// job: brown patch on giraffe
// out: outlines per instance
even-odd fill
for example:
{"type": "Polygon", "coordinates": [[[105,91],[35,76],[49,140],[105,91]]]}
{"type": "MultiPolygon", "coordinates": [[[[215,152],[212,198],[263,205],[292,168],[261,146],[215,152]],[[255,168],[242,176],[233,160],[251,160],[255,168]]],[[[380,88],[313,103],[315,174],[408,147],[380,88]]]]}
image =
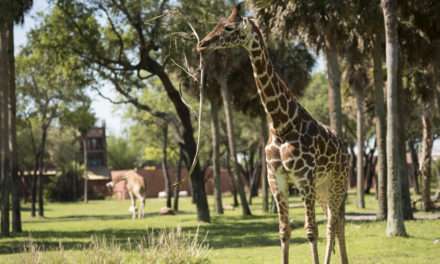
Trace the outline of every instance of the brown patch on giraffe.
{"type": "Polygon", "coordinates": [[[280,124],[283,124],[287,122],[288,120],[288,116],[280,111],[281,110],[279,110],[274,113],[271,114],[271,115],[273,119],[274,125],[275,127],[279,127],[280,124]]]}
{"type": "Polygon", "coordinates": [[[266,85],[268,83],[269,79],[267,74],[263,74],[265,75],[259,77],[260,80],[263,85],[266,85]]]}
{"type": "Polygon", "coordinates": [[[308,134],[312,137],[316,136],[318,133],[318,128],[316,122],[312,121],[313,122],[310,122],[308,130],[308,134]]]}
{"type": "Polygon", "coordinates": [[[263,92],[267,97],[272,97],[276,95],[275,92],[271,86],[270,88],[270,85],[264,89],[263,92]]]}
{"type": "Polygon", "coordinates": [[[313,167],[314,165],[314,159],[312,155],[305,153],[303,153],[302,157],[308,166],[313,167]]]}
{"type": "Polygon", "coordinates": [[[275,99],[274,101],[268,102],[266,105],[267,111],[272,112],[277,108],[278,104],[278,103],[275,99]]]}
{"type": "Polygon", "coordinates": [[[323,165],[327,164],[329,159],[328,158],[327,156],[323,155],[321,155],[317,160],[317,164],[322,165],[323,165]]]}
{"type": "Polygon", "coordinates": [[[294,168],[295,171],[300,170],[303,166],[304,168],[304,161],[302,159],[298,159],[295,163],[294,168]]]}
{"type": "Polygon", "coordinates": [[[259,75],[263,74],[265,71],[264,63],[265,65],[265,63],[263,58],[260,58],[260,59],[253,61],[253,63],[255,66],[256,70],[256,74],[259,75]]]}
{"type": "Polygon", "coordinates": [[[261,55],[262,52],[259,50],[252,50],[251,53],[253,57],[257,57],[257,56],[261,55]]]}
{"type": "Polygon", "coordinates": [[[288,107],[289,105],[288,110],[289,114],[292,116],[294,115],[297,108],[297,103],[292,100],[291,99],[288,103],[288,107]]]}
{"type": "Polygon", "coordinates": [[[252,49],[259,49],[260,47],[260,46],[257,40],[256,40],[252,42],[252,49]]]}
{"type": "Polygon", "coordinates": [[[279,99],[281,108],[284,110],[287,110],[287,100],[285,96],[280,96],[279,99]]]}
{"type": "Polygon", "coordinates": [[[308,121],[304,121],[303,119],[302,124],[302,126],[300,132],[301,134],[306,135],[307,133],[308,128],[309,124],[309,122],[308,121]]]}
{"type": "Polygon", "coordinates": [[[293,119],[292,122],[295,129],[299,132],[301,131],[301,127],[302,123],[300,118],[297,117],[293,119]]]}
{"type": "Polygon", "coordinates": [[[273,66],[270,64],[268,64],[267,67],[267,72],[269,76],[272,76],[273,72],[273,66]]]}
{"type": "Polygon", "coordinates": [[[312,136],[311,138],[309,135],[305,134],[301,137],[300,138],[301,144],[302,144],[306,146],[311,146],[313,142],[312,136]]]}

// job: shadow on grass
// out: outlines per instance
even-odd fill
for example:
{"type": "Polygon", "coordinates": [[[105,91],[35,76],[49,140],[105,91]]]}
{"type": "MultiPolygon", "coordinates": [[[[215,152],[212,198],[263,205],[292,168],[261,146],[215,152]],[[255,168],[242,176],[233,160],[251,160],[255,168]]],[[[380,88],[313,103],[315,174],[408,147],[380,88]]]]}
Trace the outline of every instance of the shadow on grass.
{"type": "MultiPolygon", "coordinates": [[[[258,216],[250,218],[243,218],[237,217],[237,222],[228,218],[228,222],[221,219],[216,219],[214,223],[210,225],[203,225],[199,227],[183,227],[182,231],[191,235],[195,235],[198,228],[198,234],[202,239],[206,236],[206,242],[212,249],[223,248],[256,247],[273,246],[279,246],[278,229],[278,225],[277,221],[262,221],[258,222],[258,220],[265,220],[269,216],[258,216]]],[[[80,250],[85,248],[89,245],[91,236],[95,236],[99,238],[104,237],[120,244],[122,249],[127,249],[128,238],[131,244],[138,242],[150,236],[156,236],[162,231],[171,229],[169,228],[156,228],[153,230],[131,229],[106,229],[94,231],[63,231],[59,232],[47,231],[36,231],[25,233],[18,235],[22,239],[10,241],[6,243],[0,243],[0,254],[7,254],[23,252],[28,240],[32,239],[34,243],[45,250],[55,250],[59,248],[59,242],[61,240],[64,250],[80,250]]],[[[304,237],[296,237],[291,239],[291,243],[308,243],[304,237]]],[[[302,225],[302,222],[294,222],[293,225],[297,227],[302,225]]]]}
{"type": "MultiPolygon", "coordinates": [[[[33,219],[21,221],[24,223],[39,223],[62,222],[76,221],[99,220],[105,221],[122,220],[131,220],[131,214],[127,213],[128,214],[98,215],[69,215],[54,217],[47,217],[41,218],[37,217],[33,219]]],[[[148,218],[160,216],[159,212],[147,212],[144,214],[144,218],[148,218]]],[[[175,215],[189,215],[194,213],[187,211],[180,211],[175,215]]]]}

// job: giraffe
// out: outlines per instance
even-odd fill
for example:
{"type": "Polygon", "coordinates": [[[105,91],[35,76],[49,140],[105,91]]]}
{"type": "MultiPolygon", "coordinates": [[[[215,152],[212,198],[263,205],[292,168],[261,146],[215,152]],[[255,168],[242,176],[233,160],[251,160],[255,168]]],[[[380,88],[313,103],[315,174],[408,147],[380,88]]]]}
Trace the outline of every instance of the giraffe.
{"type": "Polygon", "coordinates": [[[131,206],[129,207],[129,211],[132,215],[132,219],[136,219],[136,199],[140,200],[140,208],[138,212],[138,219],[144,218],[144,208],[146,192],[144,178],[138,174],[138,169],[127,171],[123,176],[111,178],[113,180],[105,185],[109,188],[113,188],[118,182],[122,181],[126,181],[126,187],[128,191],[130,198],[131,202],[131,206]]]}
{"type": "Polygon", "coordinates": [[[288,185],[293,182],[299,189],[304,202],[305,212],[305,225],[306,235],[310,245],[313,263],[319,263],[317,244],[318,233],[315,217],[315,200],[319,203],[327,217],[327,242],[324,262],[328,264],[337,238],[342,264],[348,263],[345,243],[344,224],[344,211],[350,160],[346,145],[328,128],[317,121],[300,105],[295,97],[289,90],[285,83],[274,70],[273,66],[270,60],[265,42],[257,24],[252,18],[239,16],[240,4],[232,9],[230,16],[226,19],[221,19],[212,31],[205,36],[199,43],[197,47],[198,52],[209,50],[232,48],[243,48],[247,50],[251,61],[254,77],[261,102],[268,117],[269,139],[265,147],[269,185],[276,202],[278,213],[282,263],[286,264],[289,260],[289,241],[291,233],[291,228],[289,224],[288,201],[288,185]]]}

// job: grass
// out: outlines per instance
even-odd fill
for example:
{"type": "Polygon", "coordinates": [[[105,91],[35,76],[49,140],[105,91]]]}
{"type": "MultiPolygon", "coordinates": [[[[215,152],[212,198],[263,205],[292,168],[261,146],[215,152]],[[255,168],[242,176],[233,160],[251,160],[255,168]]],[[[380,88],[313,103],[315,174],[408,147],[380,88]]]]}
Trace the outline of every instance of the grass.
{"type": "MultiPolygon", "coordinates": [[[[221,216],[213,215],[211,224],[198,223],[195,219],[195,209],[188,197],[180,201],[182,212],[173,216],[159,216],[159,210],[166,202],[161,199],[148,199],[146,203],[146,215],[144,220],[131,220],[128,211],[129,201],[92,201],[87,204],[79,203],[51,203],[46,206],[46,219],[30,218],[28,210],[23,212],[23,226],[26,232],[14,237],[0,239],[0,263],[39,263],[28,261],[32,259],[40,259],[44,263],[173,263],[177,259],[189,259],[180,263],[207,263],[208,259],[212,263],[278,263],[280,259],[277,218],[275,214],[266,214],[261,212],[258,197],[252,207],[254,216],[242,218],[240,209],[228,210],[221,216]],[[95,256],[107,257],[107,261],[92,262],[95,256]],[[180,251],[190,255],[175,255],[171,260],[166,257],[180,251]],[[193,238],[198,233],[198,239],[193,238]]],[[[346,236],[350,263],[434,263],[440,259],[440,243],[434,243],[440,236],[440,220],[418,220],[405,222],[409,238],[386,238],[385,233],[386,223],[374,221],[348,221],[346,227],[346,236]]],[[[290,211],[293,229],[291,243],[290,258],[295,263],[311,263],[309,248],[303,228],[304,213],[298,198],[291,198],[292,207],[290,211]]],[[[346,211],[350,215],[374,215],[376,203],[373,196],[367,196],[367,209],[357,209],[352,201],[355,195],[351,195],[346,211]]],[[[323,259],[325,243],[325,220],[321,211],[317,209],[320,237],[318,246],[321,259],[323,259]]],[[[337,250],[332,263],[339,263],[337,250]]],[[[231,203],[231,198],[225,197],[225,204],[231,203]]]]}

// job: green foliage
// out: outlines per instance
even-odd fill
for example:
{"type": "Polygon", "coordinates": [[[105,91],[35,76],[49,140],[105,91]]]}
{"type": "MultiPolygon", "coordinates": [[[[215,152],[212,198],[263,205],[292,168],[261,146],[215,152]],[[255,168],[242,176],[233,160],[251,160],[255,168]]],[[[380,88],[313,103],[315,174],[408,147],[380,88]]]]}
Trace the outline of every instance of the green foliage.
{"type": "Polygon", "coordinates": [[[59,174],[54,177],[50,178],[46,188],[46,198],[50,201],[66,202],[67,201],[77,201],[82,193],[79,189],[80,187],[80,178],[84,171],[84,167],[77,162],[73,160],[71,163],[62,167],[57,167],[61,169],[59,174]]]}
{"type": "Polygon", "coordinates": [[[57,170],[60,173],[54,177],[51,177],[46,189],[46,195],[49,200],[54,201],[74,201],[78,199],[81,193],[80,190],[80,175],[82,175],[84,168],[79,164],[80,154],[80,143],[76,135],[77,134],[75,130],[71,128],[64,128],[54,127],[49,130],[47,148],[48,157],[46,158],[46,162],[54,166],[57,170]]]}
{"type": "Polygon", "coordinates": [[[29,11],[32,6],[33,2],[33,0],[15,0],[11,1],[7,0],[4,0],[0,1],[0,23],[4,23],[5,21],[12,20],[17,23],[23,23],[24,20],[24,16],[27,11],[29,11]]]}
{"type": "Polygon", "coordinates": [[[329,124],[328,105],[328,81],[326,75],[323,73],[317,73],[312,76],[311,81],[305,90],[304,96],[300,98],[300,103],[304,106],[306,110],[310,112],[313,117],[324,124],[329,124]]]}
{"type": "Polygon", "coordinates": [[[79,131],[80,135],[84,135],[87,131],[93,127],[96,122],[95,114],[91,112],[90,105],[81,105],[75,109],[69,110],[71,109],[65,109],[60,118],[61,125],[73,128],[79,131]]]}
{"type": "Polygon", "coordinates": [[[108,167],[114,170],[133,169],[139,165],[141,154],[141,149],[139,145],[135,144],[131,144],[127,139],[119,137],[113,136],[109,136],[107,139],[108,167]]]}

